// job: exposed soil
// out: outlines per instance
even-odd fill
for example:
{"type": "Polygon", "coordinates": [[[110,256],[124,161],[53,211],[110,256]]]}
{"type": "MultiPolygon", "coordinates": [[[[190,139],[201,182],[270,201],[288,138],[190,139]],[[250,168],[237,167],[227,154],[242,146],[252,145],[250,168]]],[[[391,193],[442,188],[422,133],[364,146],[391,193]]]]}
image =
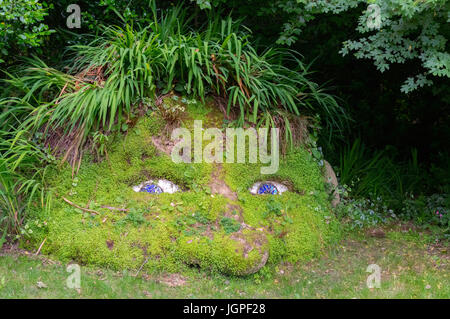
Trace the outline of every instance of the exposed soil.
{"type": "Polygon", "coordinates": [[[211,175],[211,179],[209,185],[212,194],[219,194],[233,201],[237,201],[237,194],[230,189],[223,179],[223,169],[222,164],[219,163],[215,165],[215,169],[213,171],[211,175]]]}
{"type": "Polygon", "coordinates": [[[6,255],[19,254],[25,254],[26,251],[18,247],[18,243],[10,243],[6,242],[8,243],[4,243],[0,250],[0,256],[6,255]]]}
{"type": "Polygon", "coordinates": [[[186,278],[179,274],[166,274],[168,275],[163,275],[158,281],[170,287],[176,287],[183,286],[186,284],[187,280],[186,278]]]}
{"type": "Polygon", "coordinates": [[[159,135],[161,136],[152,136],[152,142],[159,152],[164,153],[170,156],[174,145],[182,141],[183,139],[170,140],[163,135],[159,135]]]}
{"type": "Polygon", "coordinates": [[[114,246],[114,241],[109,239],[106,241],[106,244],[109,250],[112,250],[114,246]]]}

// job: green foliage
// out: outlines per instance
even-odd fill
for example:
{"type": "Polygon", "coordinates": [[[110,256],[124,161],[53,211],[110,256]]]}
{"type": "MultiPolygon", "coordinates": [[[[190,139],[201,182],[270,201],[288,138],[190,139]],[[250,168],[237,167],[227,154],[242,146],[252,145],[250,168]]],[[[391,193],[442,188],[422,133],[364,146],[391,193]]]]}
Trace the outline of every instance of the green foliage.
{"type": "Polygon", "coordinates": [[[132,208],[128,214],[123,218],[119,220],[116,224],[119,226],[121,226],[127,223],[128,222],[137,227],[138,226],[144,224],[145,224],[146,220],[143,214],[144,212],[141,210],[137,210],[139,209],[132,208]]]}
{"type": "MultiPolygon", "coordinates": [[[[289,162],[283,162],[286,176],[288,166],[291,178],[299,187],[317,191],[315,195],[283,194],[279,199],[283,209],[283,215],[273,214],[272,218],[263,218],[264,208],[270,206],[270,196],[253,196],[242,188],[242,180],[236,177],[240,174],[238,167],[226,167],[226,175],[233,186],[239,185],[243,220],[252,228],[241,228],[241,223],[235,220],[241,213],[229,211],[228,204],[233,204],[227,198],[207,191],[213,167],[209,164],[174,164],[166,154],[157,155],[151,140],[153,135],[158,135],[165,122],[156,112],[140,118],[124,137],[118,132],[109,136],[110,147],[107,161],[93,162],[85,156],[76,179],[72,179],[70,168],[65,165],[61,169],[52,168],[48,175],[49,185],[54,192],[80,206],[100,212],[95,216],[77,209],[58,198],[53,201],[52,209],[47,211],[36,209],[30,213],[29,220],[48,224],[42,229],[31,222],[29,226],[32,231],[27,237],[31,246],[38,245],[47,237],[43,253],[56,255],[60,259],[76,259],[77,261],[119,269],[138,269],[146,261],[144,268],[149,271],[178,271],[193,265],[229,274],[242,275],[260,263],[264,251],[269,251],[269,263],[277,263],[282,260],[296,261],[306,260],[318,254],[323,247],[338,237],[338,226],[331,214],[321,182],[320,170],[306,151],[287,155],[289,162]],[[132,191],[132,186],[152,178],[166,178],[178,184],[184,191],[179,193],[154,195],[132,191]],[[263,227],[272,231],[263,234],[254,228],[263,227]],[[303,169],[306,177],[309,167],[316,169],[310,171],[310,179],[303,179],[303,169]],[[107,207],[113,207],[129,211],[111,210],[107,207]]],[[[244,177],[250,180],[260,177],[250,170],[244,177]]],[[[195,108],[206,107],[199,103],[195,108]]],[[[211,112],[202,111],[213,117],[211,112]]]]}
{"type": "MultiPolygon", "coordinates": [[[[57,152],[65,152],[64,159],[69,158],[74,168],[79,165],[83,148],[91,133],[102,130],[106,132],[128,128],[128,123],[139,111],[143,99],[155,96],[157,87],[164,88],[163,94],[173,89],[204,99],[210,92],[228,99],[227,113],[238,112],[237,124],[243,126],[246,120],[266,126],[274,126],[278,123],[265,115],[283,109],[296,117],[302,112],[318,112],[326,114],[327,122],[339,127],[345,116],[334,98],[315,83],[307,79],[309,72],[295,53],[287,50],[269,48],[261,54],[253,47],[247,34],[239,29],[239,25],[230,18],[226,20],[214,19],[203,30],[195,32],[187,30],[186,25],[189,21],[185,16],[185,12],[178,6],[157,15],[156,7],[152,7],[154,20],[144,28],[127,25],[123,27],[105,27],[102,36],[97,36],[88,45],[80,44],[69,47],[73,54],[70,70],[67,74],[50,67],[37,57],[28,61],[29,65],[10,75],[6,81],[20,98],[5,100],[6,105],[16,105],[14,109],[20,110],[27,107],[31,109],[29,114],[20,113],[23,129],[36,132],[45,127],[46,136],[56,131],[63,130],[61,140],[68,139],[70,145],[57,152]]],[[[167,120],[174,120],[181,111],[163,104],[158,107],[167,120]]],[[[292,129],[287,116],[280,117],[286,124],[286,143],[292,143],[292,129]]]]}
{"type": "Polygon", "coordinates": [[[340,165],[338,171],[340,178],[340,183],[349,187],[353,196],[368,196],[372,194],[382,195],[385,199],[399,199],[403,198],[405,194],[410,192],[423,182],[427,176],[421,171],[419,163],[417,159],[417,152],[411,151],[411,159],[407,163],[399,164],[386,155],[391,151],[388,147],[385,151],[379,151],[372,154],[358,138],[353,144],[342,151],[340,157],[340,165]]]}
{"type": "Polygon", "coordinates": [[[225,163],[223,164],[226,171],[225,180],[232,189],[239,192],[244,192],[251,187],[253,183],[264,180],[269,180],[290,181],[292,184],[292,190],[301,194],[311,192],[324,190],[323,179],[319,165],[308,151],[303,147],[297,147],[287,153],[280,161],[278,170],[274,175],[260,174],[260,168],[265,165],[261,163],[249,164],[251,163],[225,163]],[[295,171],[295,174],[291,173],[295,171]]]}
{"type": "Polygon", "coordinates": [[[211,1],[207,0],[189,0],[192,2],[196,2],[200,9],[212,9],[212,7],[216,7],[221,1],[219,0],[215,0],[211,1]],[[211,6],[211,2],[213,3],[211,6]]]}
{"type": "Polygon", "coordinates": [[[272,198],[270,198],[267,203],[266,205],[267,209],[263,214],[262,216],[265,218],[267,218],[270,216],[281,216],[282,214],[282,205],[274,199],[272,198]]]}
{"type": "MultiPolygon", "coordinates": [[[[179,123],[181,117],[185,110],[185,107],[178,103],[168,100],[166,100],[157,105],[157,108],[160,115],[168,124],[175,124],[179,123]]],[[[171,99],[176,101],[178,100],[178,96],[173,95],[171,99]]]]}
{"type": "Polygon", "coordinates": [[[237,221],[232,218],[227,217],[223,217],[220,221],[220,224],[223,228],[226,234],[230,234],[236,232],[240,229],[240,225],[237,221]]]}
{"type": "Polygon", "coordinates": [[[107,144],[109,139],[108,136],[98,131],[93,134],[92,143],[93,141],[93,148],[97,155],[97,158],[100,159],[107,155],[107,144]]]}
{"type": "Polygon", "coordinates": [[[290,265],[265,266],[258,273],[246,278],[210,273],[194,268],[187,269],[177,274],[171,274],[165,271],[150,276],[155,280],[148,280],[146,269],[142,269],[139,273],[132,271],[120,271],[83,265],[81,269],[81,294],[75,289],[68,289],[64,284],[67,278],[66,263],[48,262],[43,263],[41,259],[19,254],[4,254],[0,260],[0,273],[7,275],[13,268],[17,276],[0,275],[0,298],[117,298],[209,298],[238,299],[243,297],[262,298],[356,298],[360,299],[389,298],[409,299],[414,298],[429,298],[448,299],[450,295],[450,281],[445,272],[449,265],[445,252],[449,248],[438,246],[432,243],[426,234],[406,233],[399,231],[387,232],[385,239],[366,237],[351,234],[338,246],[328,249],[326,255],[309,262],[290,265]],[[382,289],[370,289],[363,285],[367,278],[367,260],[383,258],[383,269],[402,269],[394,276],[389,276],[382,280],[382,289]],[[186,280],[185,286],[175,287],[168,286],[166,281],[172,278],[182,278],[186,280]],[[38,289],[35,284],[39,281],[45,283],[49,289],[38,289]],[[349,287],[360,287],[360,289],[349,289],[349,287]]]}
{"type": "MultiPolygon", "coordinates": [[[[213,20],[202,33],[186,32],[183,26],[187,21],[181,12],[180,7],[175,7],[157,19],[155,10],[155,21],[148,27],[137,31],[128,25],[125,29],[117,27],[107,27],[103,36],[96,39],[88,45],[75,45],[70,48],[77,53],[72,70],[80,72],[91,67],[103,67],[106,79],[97,83],[82,83],[83,87],[77,89],[73,98],[69,89],[64,96],[58,96],[58,101],[63,104],[62,108],[68,112],[73,111],[72,104],[96,103],[100,104],[98,117],[104,125],[108,119],[111,126],[116,116],[122,115],[117,108],[123,104],[126,112],[130,113],[130,106],[136,96],[146,96],[154,90],[155,77],[162,80],[166,79],[169,90],[174,80],[184,82],[187,93],[193,93],[203,98],[206,94],[205,85],[209,85],[218,93],[223,89],[222,94],[230,95],[228,108],[237,103],[240,109],[242,122],[246,114],[251,112],[255,122],[259,108],[263,110],[279,105],[298,115],[300,106],[310,108],[316,103],[323,108],[334,101],[322,93],[319,87],[305,78],[307,70],[291,52],[271,49],[259,56],[246,38],[234,32],[236,24],[230,19],[225,21],[213,20]],[[286,68],[281,65],[281,61],[291,61],[296,67],[286,68]],[[300,99],[297,93],[299,89],[304,91],[300,99]],[[111,113],[106,107],[107,103],[111,104],[111,113]]],[[[50,69],[39,61],[33,66],[34,75],[27,80],[39,81],[38,76],[44,77],[49,72],[54,76],[58,71],[50,69]],[[43,75],[37,66],[48,71],[43,75]]],[[[33,89],[41,91],[47,89],[43,84],[49,82],[42,79],[44,83],[33,89]]],[[[95,116],[93,112],[82,115],[90,119],[95,116]]],[[[64,113],[54,112],[62,117],[61,122],[65,120],[64,113]]],[[[80,117],[73,117],[72,122],[80,121],[80,117]]],[[[95,123],[88,123],[86,131],[95,123]]],[[[85,108],[91,110],[93,106],[85,108]]]]}
{"type": "Polygon", "coordinates": [[[357,31],[365,36],[356,40],[349,40],[344,43],[341,53],[345,55],[352,51],[357,58],[371,59],[379,71],[383,72],[389,68],[392,63],[404,63],[408,60],[419,60],[424,72],[416,74],[406,80],[402,86],[401,91],[407,93],[416,89],[433,83],[429,76],[450,77],[450,56],[446,49],[446,34],[448,34],[448,16],[449,4],[446,0],[434,1],[422,1],[418,2],[398,0],[394,1],[389,0],[369,1],[342,1],[341,0],[311,5],[311,8],[317,6],[322,13],[331,10],[335,13],[354,7],[361,3],[366,4],[376,4],[380,9],[380,26],[373,27],[367,23],[379,13],[365,8],[359,19],[357,31]]]}
{"type": "Polygon", "coordinates": [[[380,226],[386,223],[390,220],[397,218],[393,210],[387,207],[384,200],[380,197],[373,199],[368,198],[354,199],[344,198],[336,209],[336,215],[340,218],[345,220],[349,225],[351,229],[359,228],[359,229],[367,227],[380,226]]]}
{"type": "Polygon", "coordinates": [[[262,227],[271,230],[272,234],[269,238],[270,253],[269,261],[276,263],[283,259],[293,262],[311,259],[326,243],[335,242],[340,235],[339,226],[329,206],[328,198],[326,194],[320,167],[310,153],[303,148],[294,148],[281,159],[279,169],[275,175],[260,175],[260,164],[223,164],[225,171],[225,181],[231,188],[237,192],[239,201],[243,207],[243,214],[245,222],[255,227],[262,227]],[[256,196],[249,194],[248,190],[256,181],[275,180],[289,186],[289,191],[280,196],[256,196]]]}
{"type": "MultiPolygon", "coordinates": [[[[379,194],[394,207],[400,210],[407,191],[416,194],[448,193],[447,141],[448,105],[447,83],[448,77],[448,20],[449,2],[440,0],[434,1],[344,1],[340,0],[324,1],[284,1],[219,1],[209,1],[212,10],[204,10],[209,15],[222,9],[226,12],[232,11],[234,17],[243,18],[243,22],[255,31],[254,35],[261,46],[272,44],[278,37],[278,45],[285,45],[305,55],[304,61],[315,61],[316,77],[323,80],[331,79],[337,86],[338,96],[347,102],[346,108],[354,121],[350,122],[351,130],[327,133],[331,130],[322,130],[319,140],[327,160],[341,169],[341,183],[351,186],[353,196],[368,196],[372,193],[379,194]],[[352,163],[350,151],[353,145],[342,147],[345,142],[359,137],[364,143],[364,155],[352,163]],[[381,28],[372,27],[377,13],[373,5],[380,6],[381,28]],[[373,73],[372,61],[382,74],[373,73]],[[427,86],[433,82],[432,86],[417,91],[417,87],[427,86]],[[367,61],[355,61],[351,55],[367,61]]],[[[317,146],[313,156],[320,160],[320,152],[317,146]]],[[[200,6],[204,1],[196,1],[200,6]]],[[[321,123],[329,123],[328,118],[321,123]]],[[[264,113],[267,118],[271,113],[264,113]]]]}
{"type": "MultiPolygon", "coordinates": [[[[154,80],[154,74],[158,74],[158,70],[161,66],[158,57],[159,53],[155,44],[157,37],[145,28],[136,32],[130,25],[124,29],[117,27],[109,27],[105,29],[104,36],[96,39],[87,45],[76,45],[70,48],[75,51],[77,56],[74,60],[74,69],[78,72],[82,72],[92,67],[99,68],[105,68],[104,75],[106,79],[97,83],[84,83],[85,87],[78,90],[73,98],[68,100],[68,105],[61,107],[65,112],[69,112],[73,109],[72,105],[77,104],[79,108],[88,109],[90,113],[75,112],[80,118],[71,117],[72,122],[81,121],[86,121],[86,131],[100,124],[110,129],[116,123],[120,126],[123,122],[123,113],[130,115],[133,107],[139,99],[153,94],[155,89],[154,80]],[[83,107],[84,101],[87,105],[83,107]]],[[[64,121],[64,113],[58,117],[64,121]]]]}
{"type": "MultiPolygon", "coordinates": [[[[91,30],[96,30],[99,26],[99,20],[104,23],[111,23],[119,18],[125,22],[127,21],[151,19],[152,15],[146,10],[140,10],[137,8],[147,8],[150,1],[146,0],[102,0],[95,3],[86,0],[87,3],[81,3],[80,5],[82,9],[82,18],[83,24],[87,25],[86,27],[91,30]]],[[[70,0],[67,2],[66,7],[70,2],[70,0]]]]}
{"type": "Polygon", "coordinates": [[[95,39],[90,45],[77,45],[72,48],[79,54],[74,60],[72,69],[77,75],[69,75],[49,67],[42,61],[36,58],[30,61],[31,66],[22,71],[16,76],[11,76],[7,82],[24,93],[21,99],[9,99],[4,104],[16,104],[20,110],[24,105],[33,104],[32,112],[24,116],[21,126],[25,129],[35,132],[45,126],[45,133],[61,129],[65,132],[61,139],[67,138],[71,140],[71,145],[65,150],[76,158],[88,137],[89,133],[102,129],[109,130],[119,130],[125,128],[124,124],[131,117],[140,99],[153,94],[155,89],[153,72],[157,72],[158,61],[153,44],[156,38],[145,29],[135,32],[130,26],[125,29],[117,28],[107,28],[104,36],[109,36],[108,40],[101,38],[95,39]],[[93,69],[94,79],[90,78],[93,69]]]}
{"type": "Polygon", "coordinates": [[[27,212],[33,206],[39,205],[42,209],[45,207],[50,208],[51,193],[46,192],[45,178],[48,167],[55,159],[46,149],[26,137],[30,134],[25,131],[18,131],[16,135],[12,138],[4,131],[0,131],[0,243],[0,247],[7,235],[20,237],[22,228],[27,212]]]}
{"type": "MultiPolygon", "coordinates": [[[[299,135],[299,115],[320,114],[328,133],[343,128],[347,118],[336,99],[313,80],[310,69],[298,52],[280,47],[297,43],[302,31],[317,18],[342,20],[343,12],[356,12],[352,17],[359,17],[356,37],[343,43],[342,55],[353,53],[358,58],[371,59],[382,73],[396,63],[419,62],[423,69],[403,83],[402,92],[408,92],[431,83],[429,76],[447,78],[449,74],[446,40],[448,33],[448,3],[444,1],[402,1],[398,0],[354,1],[252,1],[196,0],[168,9],[156,8],[156,2],[139,1],[104,0],[97,4],[82,1],[83,27],[93,34],[69,38],[71,56],[59,70],[39,58],[26,59],[28,65],[9,70],[1,99],[0,186],[0,243],[10,234],[26,236],[32,246],[49,236],[44,250],[59,257],[116,268],[138,268],[145,260],[147,269],[178,269],[191,264],[233,274],[242,274],[261,258],[261,250],[256,250],[243,259],[244,246],[230,237],[241,235],[240,223],[223,215],[228,200],[220,196],[212,196],[207,186],[212,168],[207,165],[176,165],[164,156],[157,156],[150,137],[160,132],[164,124],[178,121],[184,110],[174,95],[160,104],[151,102],[158,95],[176,92],[204,102],[208,96],[221,97],[228,114],[237,119],[231,124],[281,127],[286,142],[297,147],[288,149],[276,175],[260,176],[259,165],[224,165],[226,181],[237,194],[244,220],[252,227],[268,230],[269,263],[306,260],[316,255],[325,245],[338,237],[338,226],[330,210],[319,166],[324,161],[316,130],[306,141],[309,151],[294,142],[299,135]],[[153,203],[153,195],[133,193],[129,188],[149,177],[170,179],[189,192],[173,195],[163,194],[153,203]],[[280,198],[251,196],[246,191],[252,183],[267,178],[286,182],[291,190],[280,198]],[[100,211],[98,217],[60,202],[50,207],[51,193],[47,193],[47,170],[51,171],[52,189],[83,206],[100,211]],[[79,157],[80,173],[74,180],[66,167],[60,170],[51,166],[60,144],[67,153],[62,159],[79,157]],[[366,9],[369,3],[381,7],[381,29],[367,26],[373,12],[366,9]],[[277,24],[284,27],[276,45],[266,46],[272,33],[278,34],[277,24]],[[89,155],[81,162],[85,145],[92,146],[97,162],[89,155]],[[234,8],[233,15],[223,20],[223,7],[234,8]],[[268,27],[254,21],[271,17],[268,27]],[[110,211],[107,207],[112,205],[129,211],[110,211]],[[246,15],[246,22],[256,34],[240,24],[246,15]],[[102,27],[118,21],[124,25],[102,27]],[[209,11],[197,14],[196,6],[209,11]],[[151,105],[158,106],[159,112],[151,112],[151,105]]],[[[345,197],[337,212],[355,228],[378,225],[393,217],[386,203],[393,204],[400,217],[443,229],[448,233],[448,200],[442,195],[404,199],[405,194],[420,189],[428,190],[430,182],[414,150],[408,163],[395,164],[391,148],[373,153],[358,140],[341,153],[339,172],[342,184],[351,186],[351,199],[345,197]],[[386,200],[360,199],[380,194],[386,200]]],[[[43,20],[48,8],[36,1],[3,2],[0,11],[0,34],[5,41],[0,46],[0,61],[14,62],[13,55],[29,55],[30,49],[40,47],[51,32],[43,20]]],[[[58,22],[69,1],[58,1],[55,12],[58,22]]],[[[445,175],[447,170],[443,167],[431,169],[430,174],[445,175]]],[[[254,232],[246,232],[243,240],[255,242],[254,232]]],[[[198,115],[204,117],[209,113],[196,103],[198,115]]],[[[45,52],[61,52],[50,43],[45,52]]],[[[320,50],[330,50],[327,42],[320,50]]],[[[186,109],[193,109],[185,98],[186,109]]],[[[353,21],[339,21],[343,26],[353,21]]],[[[435,122],[445,122],[443,116],[435,122]]],[[[412,122],[415,116],[407,114],[412,122]]]]}
{"type": "MultiPolygon", "coordinates": [[[[283,27],[276,43],[291,46],[299,40],[303,31],[308,28],[312,21],[325,15],[328,20],[332,14],[338,16],[348,11],[358,12],[358,18],[356,31],[362,36],[358,39],[350,39],[344,42],[340,52],[343,56],[352,52],[357,59],[363,58],[372,60],[379,71],[383,72],[389,69],[392,64],[399,63],[404,63],[409,60],[418,61],[423,69],[415,74],[410,74],[401,87],[401,91],[407,93],[434,82],[429,77],[450,77],[450,56],[447,50],[446,43],[448,36],[448,19],[449,3],[445,0],[410,1],[398,0],[312,0],[279,0],[258,3],[258,14],[266,18],[276,14],[280,19],[283,27]]],[[[224,5],[222,1],[208,1],[198,0],[197,3],[201,9],[209,9],[213,6],[220,7],[224,5]]],[[[255,9],[252,2],[248,1],[245,6],[246,14],[251,15],[255,9]]],[[[227,6],[233,8],[239,4],[232,2],[227,6]]]]}
{"type": "Polygon", "coordinates": [[[46,37],[51,34],[55,30],[49,30],[48,26],[43,22],[44,18],[48,13],[48,7],[46,3],[36,0],[23,0],[19,1],[11,0],[2,0],[0,7],[0,37],[2,40],[0,43],[0,63],[6,62],[9,63],[15,60],[15,54],[27,52],[31,48],[38,47],[42,45],[46,37]]]}
{"type": "MultiPolygon", "coordinates": [[[[245,119],[255,123],[260,115],[280,107],[291,113],[299,115],[302,110],[326,113],[331,122],[338,124],[342,119],[341,109],[332,96],[324,92],[323,88],[307,79],[309,72],[295,53],[287,50],[269,48],[261,54],[252,45],[249,35],[238,28],[238,24],[230,18],[222,21],[218,19],[211,20],[203,31],[181,34],[182,27],[177,28],[176,33],[168,37],[163,34],[162,39],[167,38],[162,45],[162,52],[167,68],[167,90],[174,88],[184,88],[187,94],[193,94],[203,99],[207,93],[213,92],[224,97],[228,100],[227,109],[228,114],[234,108],[239,113],[238,124],[243,125],[245,119]]],[[[184,24],[183,18],[179,18],[180,25],[184,24]]]]}
{"type": "MultiPolygon", "coordinates": [[[[380,7],[381,24],[377,33],[357,40],[345,42],[342,51],[344,55],[353,50],[357,58],[368,58],[373,60],[377,69],[383,72],[393,63],[403,63],[407,60],[415,59],[419,60],[425,72],[408,78],[400,90],[407,93],[425,85],[429,85],[433,83],[428,77],[429,75],[441,77],[450,77],[450,56],[446,49],[446,37],[448,22],[448,15],[449,5],[447,1],[434,1],[407,2],[399,0],[395,1],[374,1],[380,7]]],[[[357,30],[363,34],[370,32],[374,29],[369,27],[366,22],[370,13],[368,9],[361,17],[357,30]]]]}
{"type": "Polygon", "coordinates": [[[424,225],[430,228],[437,226],[441,228],[441,235],[442,233],[446,239],[450,238],[450,220],[449,216],[450,200],[450,196],[447,194],[434,194],[429,196],[424,196],[422,195],[416,198],[412,196],[404,201],[404,206],[400,212],[400,216],[408,220],[412,220],[420,225],[424,225]]]}
{"type": "Polygon", "coordinates": [[[341,153],[340,166],[338,172],[340,176],[340,185],[337,190],[343,197],[343,203],[337,210],[339,215],[350,218],[352,227],[363,227],[367,225],[374,225],[385,222],[392,217],[393,208],[397,217],[403,220],[411,220],[420,225],[441,228],[436,231],[448,237],[448,196],[445,192],[445,184],[440,190],[443,194],[424,195],[414,196],[412,192],[420,187],[424,190],[433,189],[433,179],[428,173],[424,172],[417,158],[417,152],[413,151],[410,160],[406,163],[397,163],[387,156],[387,152],[377,152],[372,158],[370,153],[360,141],[356,140],[353,145],[341,153]]]}

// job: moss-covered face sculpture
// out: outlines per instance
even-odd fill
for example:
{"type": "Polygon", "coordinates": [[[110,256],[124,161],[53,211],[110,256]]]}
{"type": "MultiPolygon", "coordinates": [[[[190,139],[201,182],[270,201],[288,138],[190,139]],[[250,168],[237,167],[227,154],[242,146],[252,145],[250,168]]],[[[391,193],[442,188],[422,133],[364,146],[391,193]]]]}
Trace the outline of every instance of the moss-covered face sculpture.
{"type": "MultiPolygon", "coordinates": [[[[171,144],[160,135],[166,123],[154,113],[143,117],[124,135],[118,135],[111,139],[107,158],[100,162],[94,162],[86,155],[75,180],[70,167],[52,171],[52,185],[55,195],[49,210],[35,212],[35,222],[30,225],[34,230],[28,245],[38,245],[47,237],[42,252],[56,256],[60,259],[120,269],[138,269],[142,267],[148,271],[178,271],[193,265],[228,274],[243,275],[255,273],[265,265],[273,265],[282,261],[295,262],[309,259],[318,253],[329,242],[337,237],[337,224],[333,216],[320,167],[305,149],[296,149],[281,158],[278,171],[272,175],[260,175],[260,164],[174,163],[166,151],[171,144]],[[165,180],[174,191],[165,191],[160,180],[165,180]]],[[[183,124],[189,128],[193,119],[201,119],[209,126],[222,127],[221,116],[212,108],[198,104],[188,105],[183,124]]]]}

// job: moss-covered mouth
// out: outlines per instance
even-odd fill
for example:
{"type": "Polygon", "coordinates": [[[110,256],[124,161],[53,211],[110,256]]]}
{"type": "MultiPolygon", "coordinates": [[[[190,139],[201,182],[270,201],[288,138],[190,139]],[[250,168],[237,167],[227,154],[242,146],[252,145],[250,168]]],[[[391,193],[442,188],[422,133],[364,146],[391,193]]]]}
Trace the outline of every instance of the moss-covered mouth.
{"type": "MultiPolygon", "coordinates": [[[[168,154],[159,151],[151,139],[157,137],[164,124],[163,120],[154,113],[140,118],[125,136],[117,135],[112,139],[108,159],[96,163],[85,156],[76,179],[72,179],[70,166],[51,170],[50,178],[53,191],[77,206],[72,205],[58,197],[54,198],[50,209],[42,211],[36,208],[32,213],[30,226],[34,231],[23,244],[36,247],[46,238],[42,252],[66,260],[120,269],[139,269],[143,266],[148,271],[178,271],[190,265],[234,275],[246,275],[256,272],[267,264],[274,264],[284,261],[294,262],[307,260],[318,254],[324,246],[338,238],[339,232],[338,224],[333,216],[324,184],[321,170],[308,151],[298,147],[281,159],[278,173],[267,176],[259,174],[261,164],[237,163],[226,163],[219,165],[204,163],[174,163],[168,154]],[[285,181],[290,187],[280,196],[253,196],[248,189],[258,181],[285,181]],[[186,191],[150,193],[133,190],[133,186],[141,186],[151,180],[153,184],[159,180],[166,180],[186,191]]],[[[188,109],[188,118],[193,119],[199,111],[198,107],[193,111],[188,109]]],[[[202,114],[214,114],[204,104],[202,114]]],[[[184,126],[190,128],[190,120],[185,120],[184,126]]]]}

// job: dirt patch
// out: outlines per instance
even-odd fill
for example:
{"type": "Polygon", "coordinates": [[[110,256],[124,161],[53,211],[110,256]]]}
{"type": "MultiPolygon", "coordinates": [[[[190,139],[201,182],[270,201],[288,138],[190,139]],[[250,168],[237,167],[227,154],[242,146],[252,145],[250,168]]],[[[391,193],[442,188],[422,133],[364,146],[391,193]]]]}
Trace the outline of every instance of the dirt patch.
{"type": "Polygon", "coordinates": [[[176,287],[183,286],[187,283],[187,279],[181,275],[179,274],[168,274],[163,276],[158,280],[156,281],[171,287],[176,287]]]}
{"type": "Polygon", "coordinates": [[[164,153],[170,156],[173,148],[176,144],[183,141],[183,139],[181,138],[173,140],[168,139],[168,138],[163,135],[159,135],[161,136],[152,136],[151,141],[152,139],[152,142],[156,148],[160,153],[164,153]]]}
{"type": "Polygon", "coordinates": [[[417,227],[410,221],[406,221],[408,222],[404,222],[400,223],[400,228],[402,232],[417,231],[417,227]]]}
{"type": "Polygon", "coordinates": [[[371,228],[366,231],[366,236],[378,238],[385,238],[386,236],[385,231],[381,228],[371,228]]]}
{"type": "Polygon", "coordinates": [[[10,256],[16,259],[20,256],[25,256],[32,259],[39,260],[41,261],[43,266],[50,265],[61,265],[61,261],[52,260],[43,255],[40,254],[36,255],[36,252],[30,251],[23,249],[19,248],[19,246],[17,242],[16,243],[12,243],[6,242],[8,243],[4,243],[0,250],[0,257],[5,256],[10,256]]]}
{"type": "Polygon", "coordinates": [[[0,256],[9,255],[16,255],[21,254],[26,255],[30,255],[31,253],[25,250],[19,248],[19,247],[18,243],[10,243],[6,242],[8,243],[4,243],[0,250],[0,256]]]}
{"type": "Polygon", "coordinates": [[[109,250],[112,250],[114,246],[114,241],[109,239],[106,241],[106,244],[109,250]]]}
{"type": "Polygon", "coordinates": [[[211,175],[211,179],[209,185],[212,194],[219,194],[233,201],[237,201],[237,194],[231,190],[229,186],[227,185],[223,179],[223,169],[222,164],[219,163],[215,165],[215,169],[213,171],[211,175]]]}

